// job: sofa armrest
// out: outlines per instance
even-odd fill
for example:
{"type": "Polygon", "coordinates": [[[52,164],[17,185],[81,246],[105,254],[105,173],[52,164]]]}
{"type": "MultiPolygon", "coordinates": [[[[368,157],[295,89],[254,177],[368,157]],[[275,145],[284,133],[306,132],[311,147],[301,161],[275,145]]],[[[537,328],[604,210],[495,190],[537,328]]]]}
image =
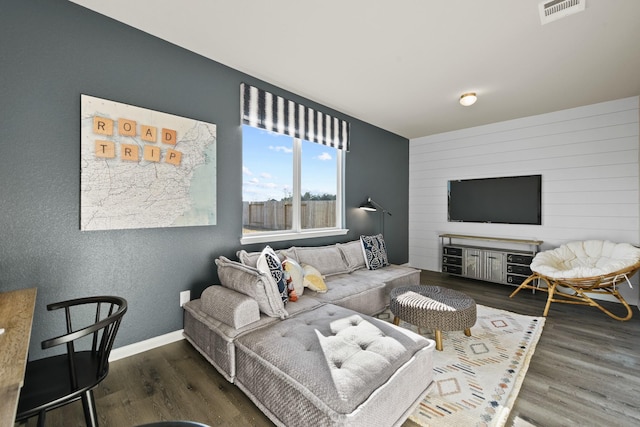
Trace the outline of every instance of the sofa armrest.
{"type": "Polygon", "coordinates": [[[219,285],[213,285],[204,290],[201,296],[201,309],[208,315],[228,325],[237,329],[241,328],[256,321],[260,320],[260,313],[257,301],[251,297],[219,285]]]}

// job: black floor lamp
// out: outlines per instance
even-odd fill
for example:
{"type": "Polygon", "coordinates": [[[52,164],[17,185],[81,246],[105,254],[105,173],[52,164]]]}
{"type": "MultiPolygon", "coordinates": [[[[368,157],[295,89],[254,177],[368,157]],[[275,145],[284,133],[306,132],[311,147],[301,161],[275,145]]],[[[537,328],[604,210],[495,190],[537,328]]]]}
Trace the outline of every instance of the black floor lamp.
{"type": "Polygon", "coordinates": [[[384,224],[385,214],[388,214],[390,217],[392,214],[379,204],[369,197],[366,200],[359,208],[368,211],[377,211],[378,209],[382,211],[382,234],[384,237],[384,224]]]}

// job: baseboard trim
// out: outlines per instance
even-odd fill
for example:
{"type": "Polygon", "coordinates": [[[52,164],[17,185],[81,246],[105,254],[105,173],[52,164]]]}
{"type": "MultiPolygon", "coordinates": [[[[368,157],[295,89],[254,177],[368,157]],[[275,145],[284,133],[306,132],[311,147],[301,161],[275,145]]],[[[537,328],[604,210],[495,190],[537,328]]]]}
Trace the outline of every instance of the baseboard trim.
{"type": "Polygon", "coordinates": [[[128,345],[113,349],[110,354],[109,361],[111,362],[131,356],[168,344],[179,341],[184,339],[183,333],[183,329],[172,332],[128,345]]]}

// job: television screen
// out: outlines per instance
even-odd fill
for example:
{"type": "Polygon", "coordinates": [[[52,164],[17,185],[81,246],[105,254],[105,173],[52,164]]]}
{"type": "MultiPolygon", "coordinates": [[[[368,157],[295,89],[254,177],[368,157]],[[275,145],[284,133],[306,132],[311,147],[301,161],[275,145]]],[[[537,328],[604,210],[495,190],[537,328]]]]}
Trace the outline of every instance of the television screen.
{"type": "Polygon", "coordinates": [[[448,221],[453,222],[467,222],[541,225],[541,175],[532,175],[528,176],[521,176],[475,179],[453,180],[448,182],[448,221]]]}

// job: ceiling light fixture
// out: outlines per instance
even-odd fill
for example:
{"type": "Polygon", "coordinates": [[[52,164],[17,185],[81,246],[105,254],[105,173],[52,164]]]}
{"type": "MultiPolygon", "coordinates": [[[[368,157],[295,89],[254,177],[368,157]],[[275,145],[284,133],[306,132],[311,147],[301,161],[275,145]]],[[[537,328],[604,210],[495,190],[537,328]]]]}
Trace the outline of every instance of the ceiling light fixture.
{"type": "Polygon", "coordinates": [[[460,96],[460,104],[464,106],[470,106],[474,104],[477,100],[477,94],[473,92],[469,92],[471,93],[466,93],[460,96]]]}

